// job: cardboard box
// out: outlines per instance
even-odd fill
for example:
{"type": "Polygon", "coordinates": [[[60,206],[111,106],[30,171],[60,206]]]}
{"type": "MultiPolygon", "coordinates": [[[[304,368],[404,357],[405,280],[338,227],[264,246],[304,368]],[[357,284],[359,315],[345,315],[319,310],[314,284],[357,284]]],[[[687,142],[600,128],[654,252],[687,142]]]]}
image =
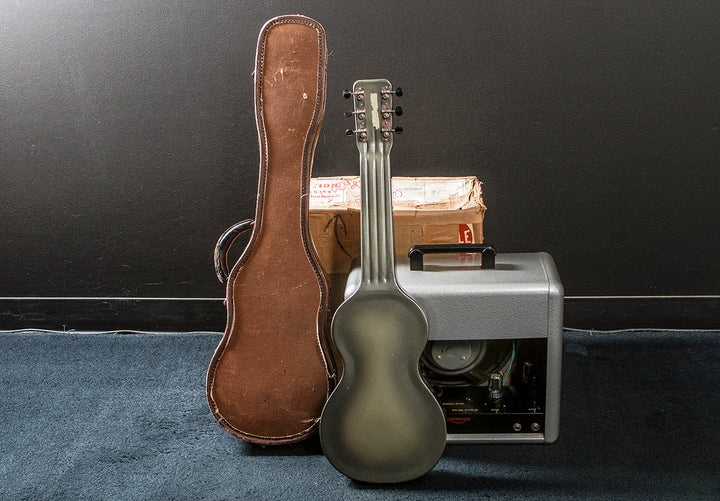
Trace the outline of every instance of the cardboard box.
{"type": "MultiPolygon", "coordinates": [[[[486,208],[482,199],[481,182],[475,177],[392,177],[394,238],[396,255],[407,255],[408,248],[417,244],[462,243],[483,243],[483,219],[486,208]]],[[[348,274],[352,260],[360,255],[360,177],[324,177],[311,179],[310,208],[309,220],[311,234],[320,259],[327,273],[348,274]]]]}

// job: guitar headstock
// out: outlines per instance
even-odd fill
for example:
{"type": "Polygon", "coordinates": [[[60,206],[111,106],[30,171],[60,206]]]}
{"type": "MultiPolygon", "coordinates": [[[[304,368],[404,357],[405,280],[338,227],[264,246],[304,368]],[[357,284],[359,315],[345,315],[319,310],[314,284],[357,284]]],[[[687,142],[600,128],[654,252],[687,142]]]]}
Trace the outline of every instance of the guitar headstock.
{"type": "Polygon", "coordinates": [[[402,88],[393,89],[391,83],[383,78],[374,80],[357,80],[353,87],[353,91],[345,90],[342,95],[346,98],[352,98],[354,108],[353,112],[346,112],[346,116],[354,116],[355,122],[355,128],[346,130],[346,134],[355,135],[358,148],[362,148],[364,144],[378,141],[384,143],[388,146],[392,145],[394,134],[402,133],[402,127],[393,127],[393,115],[400,116],[402,112],[402,108],[398,106],[393,109],[393,96],[403,96],[402,88]]]}

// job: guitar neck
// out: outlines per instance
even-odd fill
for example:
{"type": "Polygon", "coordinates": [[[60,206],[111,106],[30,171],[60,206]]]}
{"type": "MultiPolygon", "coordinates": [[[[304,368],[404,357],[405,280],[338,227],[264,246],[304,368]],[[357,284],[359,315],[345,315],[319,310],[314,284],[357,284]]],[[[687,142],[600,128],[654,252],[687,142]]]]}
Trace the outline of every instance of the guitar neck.
{"type": "Polygon", "coordinates": [[[369,149],[361,160],[361,188],[362,192],[361,211],[361,258],[362,282],[368,286],[381,287],[385,285],[391,286],[395,285],[391,184],[389,160],[389,148],[385,147],[384,142],[373,144],[367,144],[365,148],[369,149]]]}
{"type": "Polygon", "coordinates": [[[398,288],[395,276],[390,159],[390,152],[393,140],[392,121],[392,86],[388,80],[363,80],[355,83],[353,93],[355,105],[356,141],[360,156],[361,202],[361,287],[377,289],[388,288],[398,288]]]}

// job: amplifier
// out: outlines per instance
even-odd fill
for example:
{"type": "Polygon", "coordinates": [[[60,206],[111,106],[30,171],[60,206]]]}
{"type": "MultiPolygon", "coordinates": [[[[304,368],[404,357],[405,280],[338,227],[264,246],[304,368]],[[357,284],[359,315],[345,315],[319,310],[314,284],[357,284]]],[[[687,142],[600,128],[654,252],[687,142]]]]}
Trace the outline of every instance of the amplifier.
{"type": "MultiPolygon", "coordinates": [[[[493,246],[472,244],[413,246],[408,256],[396,258],[396,274],[399,285],[426,311],[429,327],[429,339],[420,362],[421,373],[439,401],[446,416],[448,443],[470,443],[553,442],[558,438],[562,349],[563,289],[552,257],[546,253],[495,253],[493,246]]],[[[354,268],[349,275],[345,291],[346,298],[356,290],[360,282],[359,268],[354,268]]]]}

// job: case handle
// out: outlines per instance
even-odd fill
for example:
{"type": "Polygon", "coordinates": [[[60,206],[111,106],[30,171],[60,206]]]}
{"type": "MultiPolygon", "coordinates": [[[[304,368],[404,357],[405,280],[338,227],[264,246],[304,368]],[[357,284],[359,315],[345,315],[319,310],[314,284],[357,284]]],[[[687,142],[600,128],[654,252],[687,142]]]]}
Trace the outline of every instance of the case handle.
{"type": "Polygon", "coordinates": [[[214,252],[214,259],[215,271],[219,281],[224,284],[228,280],[229,271],[227,261],[227,256],[228,250],[237,237],[241,234],[253,228],[255,220],[247,219],[235,224],[226,230],[221,236],[216,244],[214,252]]]}
{"type": "Polygon", "coordinates": [[[409,248],[408,255],[410,262],[410,269],[416,271],[423,270],[423,258],[424,254],[470,253],[481,253],[481,265],[483,269],[495,269],[495,262],[496,250],[493,245],[487,244],[472,244],[438,244],[416,245],[409,248]]]}

